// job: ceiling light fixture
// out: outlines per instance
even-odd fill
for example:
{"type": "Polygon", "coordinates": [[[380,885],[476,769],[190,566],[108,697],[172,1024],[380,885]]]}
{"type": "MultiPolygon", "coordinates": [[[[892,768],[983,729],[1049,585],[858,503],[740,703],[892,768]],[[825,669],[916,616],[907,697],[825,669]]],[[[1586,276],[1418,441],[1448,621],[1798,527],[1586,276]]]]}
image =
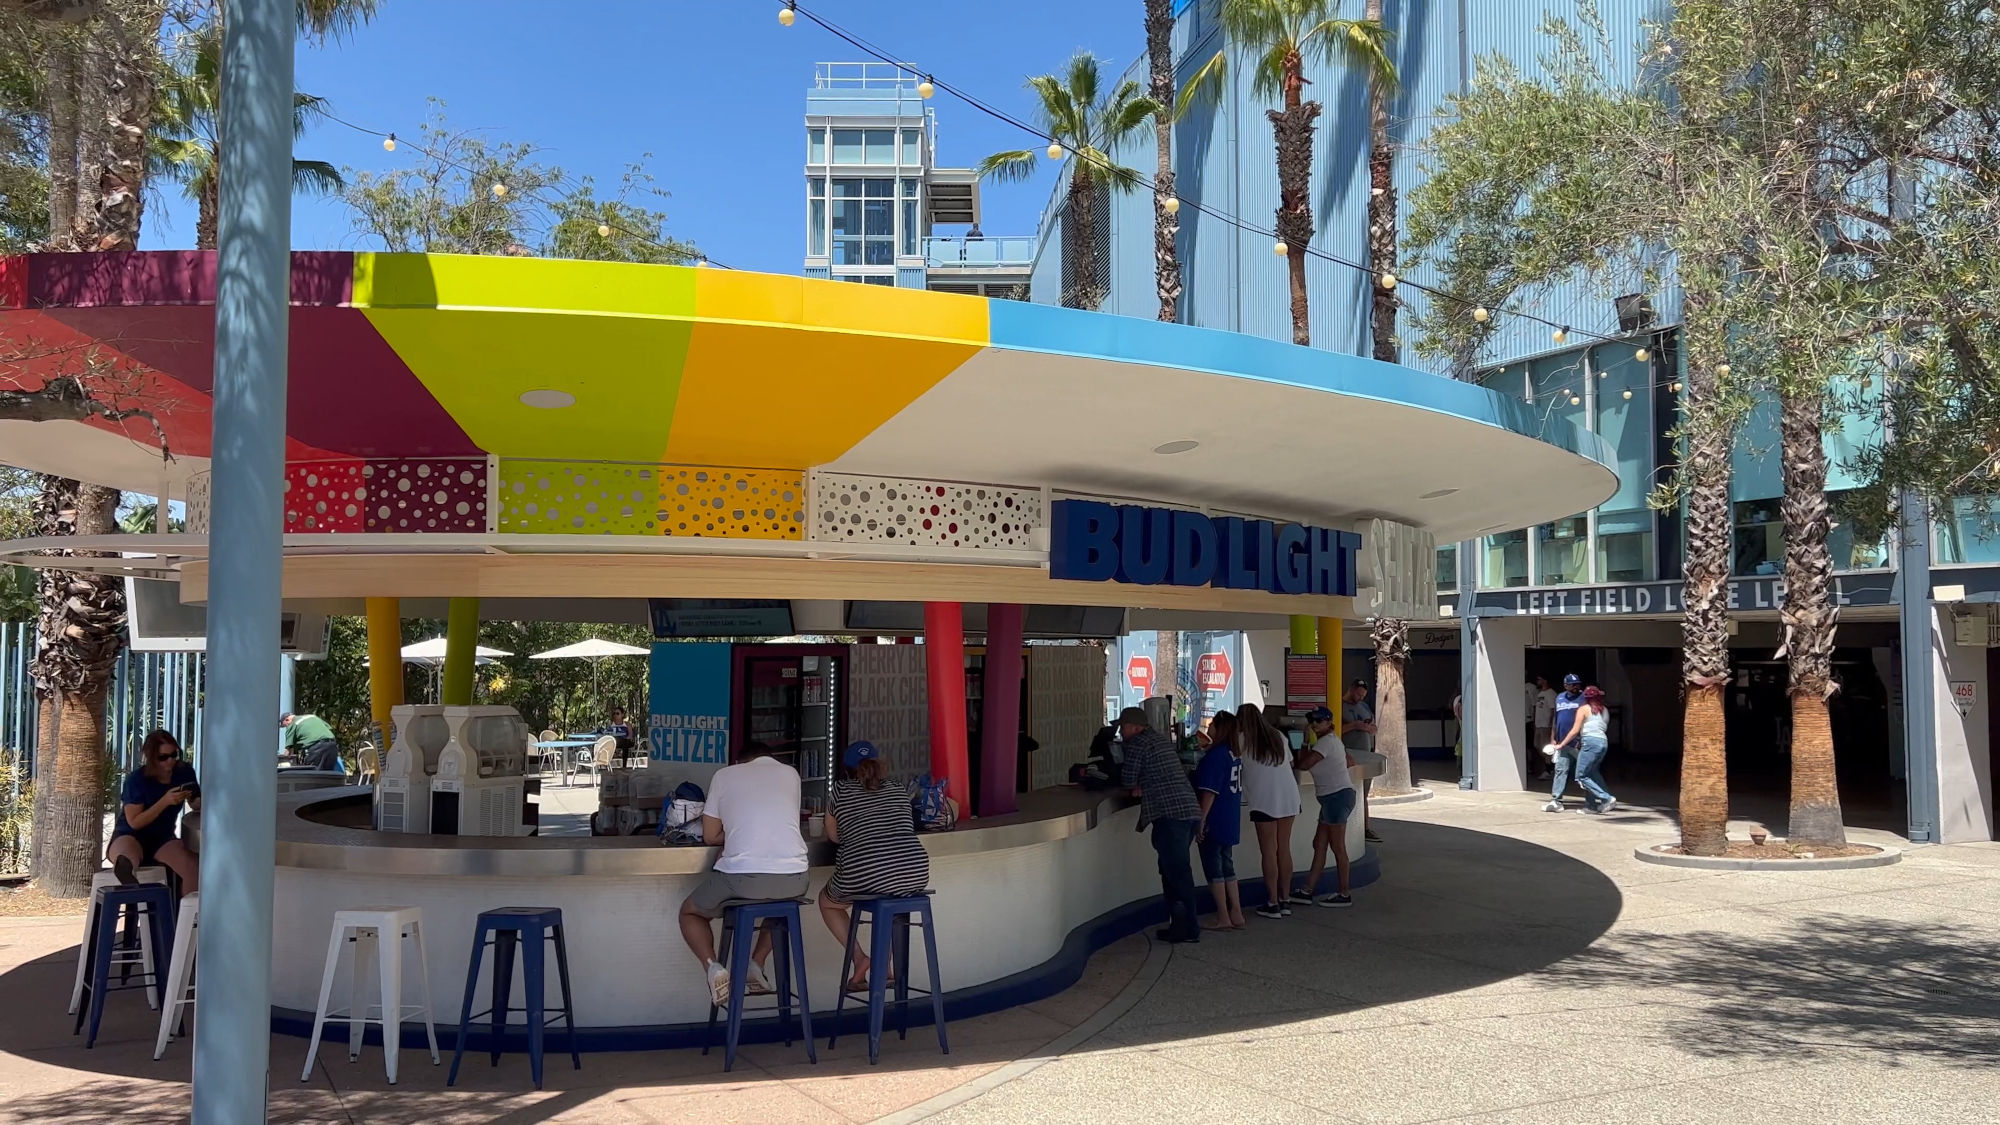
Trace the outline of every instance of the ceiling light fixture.
{"type": "Polygon", "coordinates": [[[1438,499],[1446,497],[1457,493],[1460,489],[1453,487],[1449,487],[1431,491],[1420,495],[1420,499],[1427,500],[1438,499]]]}
{"type": "Polygon", "coordinates": [[[1153,452],[1162,455],[1171,455],[1191,451],[1199,447],[1199,441],[1183,439],[1169,442],[1156,447],[1153,452]]]}
{"type": "Polygon", "coordinates": [[[526,391],[519,396],[519,401],[527,406],[539,409],[555,409],[564,408],[574,405],[576,398],[573,394],[559,390],[543,388],[526,391]]]}

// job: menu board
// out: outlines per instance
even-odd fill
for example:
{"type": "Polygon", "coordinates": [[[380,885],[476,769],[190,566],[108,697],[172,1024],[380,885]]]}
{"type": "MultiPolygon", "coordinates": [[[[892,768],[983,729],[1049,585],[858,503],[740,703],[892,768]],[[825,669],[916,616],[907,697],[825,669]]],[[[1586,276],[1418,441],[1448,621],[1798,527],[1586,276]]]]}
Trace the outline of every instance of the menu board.
{"type": "Polygon", "coordinates": [[[1285,695],[1287,710],[1294,714],[1302,714],[1316,707],[1326,706],[1328,702],[1328,661],[1324,655],[1288,654],[1286,658],[1285,695]]]}

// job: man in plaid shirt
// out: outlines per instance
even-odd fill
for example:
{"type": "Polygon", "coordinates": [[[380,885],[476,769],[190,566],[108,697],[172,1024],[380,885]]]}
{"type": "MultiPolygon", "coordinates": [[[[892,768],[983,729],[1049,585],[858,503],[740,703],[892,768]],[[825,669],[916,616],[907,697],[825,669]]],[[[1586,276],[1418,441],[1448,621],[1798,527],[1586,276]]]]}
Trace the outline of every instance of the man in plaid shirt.
{"type": "Polygon", "coordinates": [[[1138,789],[1141,796],[1140,829],[1150,826],[1168,912],[1168,925],[1154,936],[1168,943],[1195,943],[1200,939],[1196,916],[1196,890],[1189,853],[1200,822],[1200,805],[1172,738],[1151,728],[1143,708],[1127,707],[1120,713],[1119,724],[1124,748],[1121,775],[1121,784],[1138,789]]]}

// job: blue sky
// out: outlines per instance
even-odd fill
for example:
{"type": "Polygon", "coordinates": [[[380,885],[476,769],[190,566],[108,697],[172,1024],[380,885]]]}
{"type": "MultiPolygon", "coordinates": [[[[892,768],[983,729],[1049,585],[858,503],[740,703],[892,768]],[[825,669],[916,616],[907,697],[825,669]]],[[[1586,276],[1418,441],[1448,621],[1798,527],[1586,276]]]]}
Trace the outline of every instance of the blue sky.
{"type": "MultiPolygon", "coordinates": [[[[667,192],[668,229],[732,267],[796,274],[803,254],[803,99],[816,61],[859,61],[861,54],[803,18],[787,30],[777,22],[778,0],[384,0],[381,17],[343,43],[298,50],[298,88],[330,99],[337,115],[369,128],[414,136],[429,97],[442,98],[453,127],[481,130],[489,139],[537,143],[548,161],[606,184],[640,156],[667,192]]],[[[951,0],[807,0],[805,5],[860,36],[1003,108],[1028,116],[1025,75],[1054,71],[1078,47],[1089,47],[1119,72],[1143,51],[1142,0],[1014,0],[1006,5],[951,0]]],[[[1031,139],[940,92],[936,98],[942,163],[965,166],[994,151],[1031,146],[1031,139]]],[[[298,142],[298,155],[371,172],[406,166],[410,153],[386,154],[377,139],[324,123],[298,142]]],[[[990,186],[983,191],[987,235],[1031,234],[1054,180],[1054,162],[1032,185],[990,186]]],[[[369,249],[339,201],[301,198],[294,202],[294,247],[369,249]]],[[[193,245],[193,205],[175,195],[148,209],[145,245],[156,248],[193,245]]]]}

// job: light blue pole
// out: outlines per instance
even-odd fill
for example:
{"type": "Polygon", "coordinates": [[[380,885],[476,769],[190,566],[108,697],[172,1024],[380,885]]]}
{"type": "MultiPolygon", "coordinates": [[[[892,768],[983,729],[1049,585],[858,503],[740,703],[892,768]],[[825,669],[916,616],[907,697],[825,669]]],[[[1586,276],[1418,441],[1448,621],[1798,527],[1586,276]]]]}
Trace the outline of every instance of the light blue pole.
{"type": "Polygon", "coordinates": [[[1478,784],[1477,749],[1478,716],[1477,627],[1475,608],[1477,588],[1479,538],[1458,543],[1457,564],[1457,606],[1460,628],[1461,687],[1461,770],[1460,789],[1475,790],[1478,784]]]}
{"type": "Polygon", "coordinates": [[[294,0],[229,0],[222,57],[219,243],[216,299],[209,636],[208,744],[203,785],[202,924],[198,927],[201,1013],[196,1020],[192,1119],[195,1125],[234,1125],[267,1119],[273,907],[275,773],[271,750],[278,698],[283,459],[285,421],[295,17],[294,0]]]}
{"type": "Polygon", "coordinates": [[[1933,633],[1935,614],[1931,597],[1931,520],[1927,503],[1914,493],[1899,494],[1898,569],[1895,578],[1899,617],[1902,670],[1904,743],[1907,766],[1908,839],[1915,843],[1939,842],[1940,794],[1935,705],[1936,678],[1933,633]]]}

